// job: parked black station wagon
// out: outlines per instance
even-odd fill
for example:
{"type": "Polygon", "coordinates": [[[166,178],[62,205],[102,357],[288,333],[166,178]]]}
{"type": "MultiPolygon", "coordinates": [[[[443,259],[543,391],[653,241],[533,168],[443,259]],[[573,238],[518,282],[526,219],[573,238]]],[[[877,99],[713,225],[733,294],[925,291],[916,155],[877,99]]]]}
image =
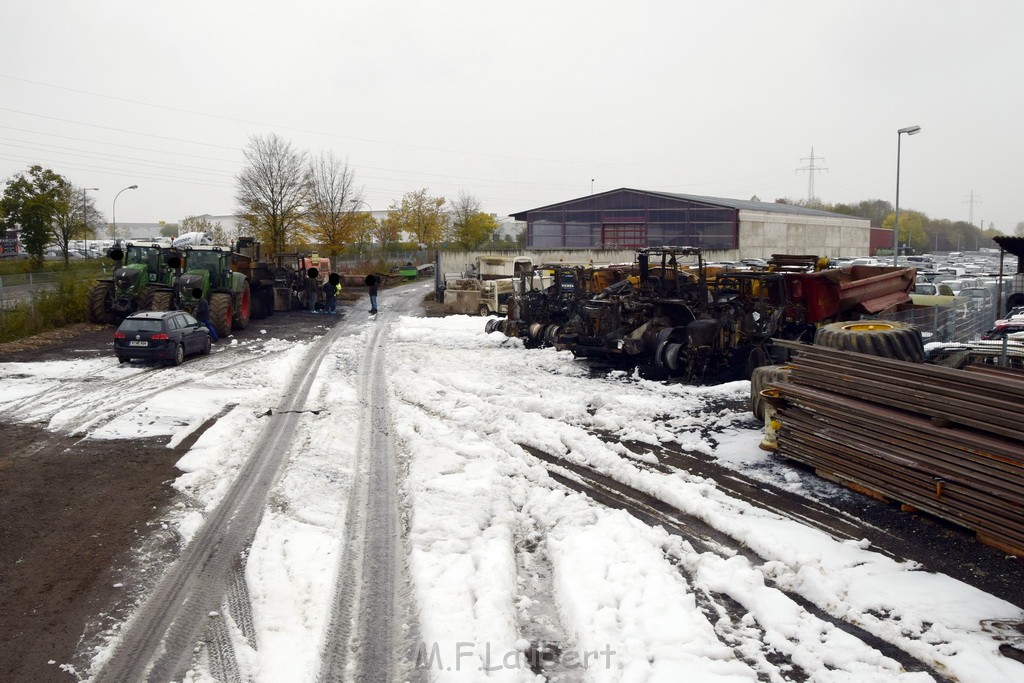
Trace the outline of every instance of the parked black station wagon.
{"type": "Polygon", "coordinates": [[[212,343],[208,328],[187,313],[182,311],[147,311],[134,314],[124,319],[114,336],[114,350],[119,362],[123,363],[134,359],[162,362],[177,365],[181,364],[186,356],[195,353],[206,354],[210,353],[212,343]]]}

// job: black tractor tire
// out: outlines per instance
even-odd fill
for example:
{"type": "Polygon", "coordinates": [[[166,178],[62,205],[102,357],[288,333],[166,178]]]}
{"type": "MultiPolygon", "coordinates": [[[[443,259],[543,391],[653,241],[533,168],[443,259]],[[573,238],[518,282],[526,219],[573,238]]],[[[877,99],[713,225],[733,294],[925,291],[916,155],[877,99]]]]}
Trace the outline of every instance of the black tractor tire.
{"type": "Polygon", "coordinates": [[[175,350],[175,355],[172,361],[173,366],[178,366],[182,364],[184,360],[185,355],[184,350],[184,346],[179,343],[175,350]]]}
{"type": "Polygon", "coordinates": [[[210,320],[218,337],[225,338],[230,334],[232,327],[232,297],[229,293],[223,292],[215,292],[210,295],[209,306],[209,312],[210,320]]]}
{"type": "Polygon", "coordinates": [[[156,290],[153,286],[147,284],[140,293],[136,303],[137,305],[136,310],[143,311],[152,310],[152,298],[156,290]]]}
{"type": "Polygon", "coordinates": [[[745,369],[745,378],[751,379],[755,370],[759,367],[773,364],[769,351],[763,346],[759,345],[751,348],[748,354],[745,369]]]}
{"type": "Polygon", "coordinates": [[[88,297],[88,306],[87,311],[90,322],[101,324],[112,324],[117,322],[117,317],[111,310],[109,305],[112,300],[113,284],[108,282],[99,282],[91,288],[88,297]]]}
{"type": "Polygon", "coordinates": [[[833,323],[819,328],[815,334],[814,345],[856,352],[915,363],[922,363],[925,355],[923,340],[920,330],[913,326],[895,321],[875,320],[863,320],[859,321],[833,323]]]}
{"type": "Polygon", "coordinates": [[[161,311],[171,310],[173,296],[171,291],[161,289],[153,292],[150,299],[148,310],[161,311]]]}
{"type": "Polygon", "coordinates": [[[764,389],[779,382],[786,381],[794,367],[790,365],[763,365],[754,369],[751,376],[750,403],[751,411],[757,419],[763,421],[764,417],[763,409],[764,399],[759,393],[764,389]]]}
{"type": "Polygon", "coordinates": [[[236,299],[234,312],[234,316],[231,321],[231,329],[236,330],[243,330],[247,328],[249,324],[251,315],[251,293],[249,281],[245,280],[242,290],[235,295],[236,299]]]}

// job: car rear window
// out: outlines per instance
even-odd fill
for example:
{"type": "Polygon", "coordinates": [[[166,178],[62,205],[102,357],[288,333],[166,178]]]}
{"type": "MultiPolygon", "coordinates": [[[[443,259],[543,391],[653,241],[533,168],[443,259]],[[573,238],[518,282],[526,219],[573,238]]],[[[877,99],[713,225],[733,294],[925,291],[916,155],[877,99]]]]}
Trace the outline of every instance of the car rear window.
{"type": "Polygon", "coordinates": [[[129,318],[124,320],[119,329],[124,332],[160,332],[163,328],[163,324],[161,320],[142,319],[135,319],[129,318]]]}

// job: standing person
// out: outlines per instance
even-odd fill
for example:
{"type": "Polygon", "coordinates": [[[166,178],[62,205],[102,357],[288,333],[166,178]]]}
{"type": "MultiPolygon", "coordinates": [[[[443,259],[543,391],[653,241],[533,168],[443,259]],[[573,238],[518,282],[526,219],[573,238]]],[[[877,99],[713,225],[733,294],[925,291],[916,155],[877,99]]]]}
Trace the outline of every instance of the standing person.
{"type": "Polygon", "coordinates": [[[198,288],[192,289],[192,295],[197,301],[195,312],[195,316],[197,320],[205,325],[209,331],[212,341],[216,342],[219,338],[209,318],[209,303],[202,295],[202,290],[198,288]]]}
{"type": "Polygon", "coordinates": [[[310,313],[316,313],[316,307],[319,291],[319,287],[317,282],[318,270],[315,268],[310,268],[307,272],[306,292],[308,309],[310,313]]]}
{"type": "Polygon", "coordinates": [[[340,275],[336,273],[331,273],[328,280],[323,287],[325,294],[325,303],[326,313],[331,314],[336,314],[337,297],[340,292],[340,275]]]}
{"type": "Polygon", "coordinates": [[[365,282],[369,287],[369,293],[371,309],[370,309],[369,313],[373,314],[377,314],[377,299],[379,283],[379,279],[376,275],[370,274],[365,277],[365,282]]]}

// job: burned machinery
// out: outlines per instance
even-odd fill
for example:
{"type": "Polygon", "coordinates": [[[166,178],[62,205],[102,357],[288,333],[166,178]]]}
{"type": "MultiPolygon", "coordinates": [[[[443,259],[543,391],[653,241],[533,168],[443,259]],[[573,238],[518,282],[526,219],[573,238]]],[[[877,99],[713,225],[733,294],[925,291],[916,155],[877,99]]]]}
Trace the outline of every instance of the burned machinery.
{"type": "Polygon", "coordinates": [[[577,269],[574,280],[568,273],[554,271],[554,283],[541,294],[525,296],[511,304],[508,321],[491,321],[488,331],[498,330],[534,345],[547,344],[570,351],[577,356],[605,362],[639,366],[643,376],[704,383],[749,377],[754,368],[780,360],[785,351],[772,348],[771,339],[810,340],[819,324],[854,318],[863,313],[874,314],[908,301],[915,271],[903,268],[856,267],[849,271],[815,269],[816,257],[773,256],[774,267],[756,271],[720,271],[711,276],[700,249],[691,247],[664,247],[639,250],[634,268],[577,269]]]}

